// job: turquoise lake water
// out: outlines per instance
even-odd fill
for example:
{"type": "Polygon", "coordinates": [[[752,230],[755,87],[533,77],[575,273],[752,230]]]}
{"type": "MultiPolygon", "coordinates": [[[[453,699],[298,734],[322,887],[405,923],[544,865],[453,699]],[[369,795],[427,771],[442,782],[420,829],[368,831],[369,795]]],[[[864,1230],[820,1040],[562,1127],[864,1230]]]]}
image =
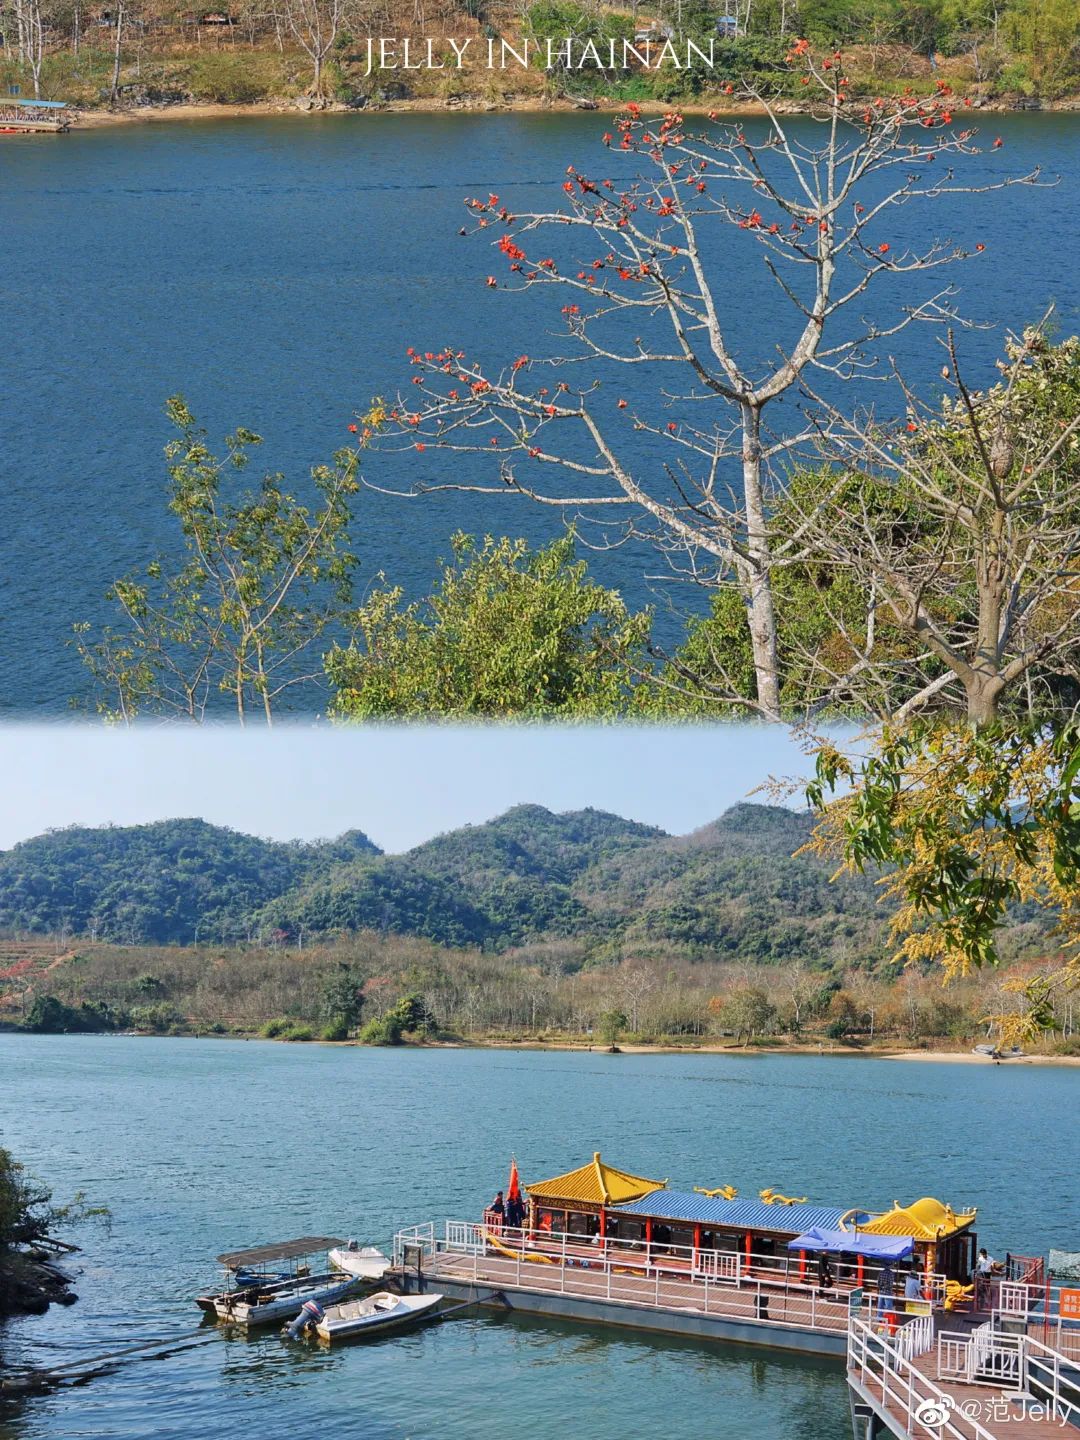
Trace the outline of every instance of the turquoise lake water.
{"type": "MultiPolygon", "coordinates": [[[[47,717],[66,714],[71,697],[87,697],[87,679],[68,642],[73,621],[104,619],[109,582],[176,543],[163,507],[164,398],[181,390],[214,437],[242,423],[263,433],[265,467],[299,477],[348,439],[346,425],[359,406],[408,384],[405,347],[461,346],[495,368],[521,353],[553,353],[562,297],[515,301],[486,290],[483,277],[497,266],[482,241],[458,239],[464,197],[496,191],[515,209],[557,205],[569,161],[625,179],[631,162],[599,145],[606,117],[579,115],[365,115],[161,123],[48,137],[4,137],[0,160],[0,228],[9,262],[0,267],[0,555],[0,713],[47,717]]],[[[894,213],[885,237],[894,248],[943,236],[988,247],[974,264],[883,287],[859,309],[885,321],[933,283],[958,282],[963,313],[999,326],[1032,323],[1056,300],[1063,331],[1077,330],[1080,291],[1073,239],[1080,181],[1080,117],[1066,115],[984,116],[984,140],[1006,142],[965,168],[961,180],[991,181],[1041,165],[1062,183],[1051,189],[1017,189],[894,213]]],[[[560,526],[559,514],[515,498],[504,502],[457,494],[401,502],[368,491],[357,504],[354,532],[364,586],[381,570],[412,594],[426,593],[455,528],[549,538],[560,526]]],[[[726,316],[743,357],[769,357],[786,326],[778,293],[763,279],[756,248],[730,230],[716,259],[726,316]]],[[[666,607],[700,608],[702,595],[645,578],[665,569],[656,556],[627,548],[590,556],[596,575],[621,587],[631,605],[658,604],[661,639],[677,633],[666,607]]],[[[391,486],[448,477],[447,461],[431,449],[424,458],[370,460],[368,479],[391,486]]],[[[925,328],[892,344],[897,359],[918,383],[938,374],[942,354],[925,328]]],[[[963,337],[974,383],[984,380],[1000,340],[1000,329],[963,337]]],[[[309,713],[324,703],[310,692],[298,702],[309,713]]],[[[622,392],[635,401],[634,376],[622,377],[622,392]]]]}
{"type": "Polygon", "coordinates": [[[203,1440],[233,1427],[256,1436],[339,1434],[383,1440],[501,1440],[509,1434],[603,1440],[614,1434],[657,1434],[680,1440],[849,1440],[847,1400],[840,1366],[731,1347],[663,1342],[573,1324],[471,1316],[383,1342],[328,1351],[286,1346],[275,1333],[247,1341],[200,1331],[192,1297],[215,1275],[213,1256],[226,1249],[296,1234],[340,1232],[382,1242],[396,1226],[435,1217],[473,1218],[504,1179],[513,1150],[528,1181],[572,1168],[598,1148],[614,1163],[681,1184],[736,1184],[745,1195],[768,1185],[823,1201],[883,1207],[927,1194],[980,1209],[979,1234],[994,1254],[1080,1248],[1080,1201],[1076,1181],[1078,1075],[1075,1069],[984,1067],[822,1057],[626,1056],[505,1051],[381,1051],[253,1042],[0,1036],[0,1138],[64,1199],[77,1189],[112,1209],[111,1226],[83,1229],[77,1306],[0,1327],[0,1352],[8,1363],[43,1363],[101,1354],[133,1341],[206,1334],[202,1344],[0,1413],[1,1440],[125,1440],[156,1435],[203,1440]]]}

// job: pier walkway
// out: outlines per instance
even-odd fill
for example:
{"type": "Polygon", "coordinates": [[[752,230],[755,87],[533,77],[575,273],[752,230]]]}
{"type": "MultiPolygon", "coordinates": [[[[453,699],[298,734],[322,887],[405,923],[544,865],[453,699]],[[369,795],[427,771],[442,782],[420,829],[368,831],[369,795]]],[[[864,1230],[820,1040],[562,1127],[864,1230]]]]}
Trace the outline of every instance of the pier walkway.
{"type": "Polygon", "coordinates": [[[1001,1330],[999,1316],[967,1332],[935,1330],[933,1315],[910,1320],[894,1337],[882,1337],[865,1320],[852,1317],[848,1337],[848,1374],[855,1440],[874,1440],[886,1432],[903,1440],[1041,1440],[1080,1424],[1080,1373],[1074,1360],[1022,1331],[1017,1333],[1001,1330]]]}
{"type": "Polygon", "coordinates": [[[526,1237],[519,1243],[469,1222],[448,1221],[439,1236],[431,1224],[399,1232],[394,1243],[394,1277],[406,1289],[437,1289],[463,1299],[483,1289],[483,1304],[547,1315],[704,1338],[723,1339],[842,1358],[846,1349],[851,1286],[835,1286],[823,1295],[811,1277],[809,1268],[779,1266],[775,1257],[681,1252],[679,1247],[632,1248],[614,1243],[600,1246],[569,1237],[526,1237]]]}

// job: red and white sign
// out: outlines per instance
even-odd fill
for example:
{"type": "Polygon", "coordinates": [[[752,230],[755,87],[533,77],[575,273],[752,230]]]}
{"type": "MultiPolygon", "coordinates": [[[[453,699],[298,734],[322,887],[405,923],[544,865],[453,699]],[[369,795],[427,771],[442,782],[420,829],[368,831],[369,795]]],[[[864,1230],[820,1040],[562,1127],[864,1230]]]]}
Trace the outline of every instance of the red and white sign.
{"type": "Polygon", "coordinates": [[[1062,1289],[1059,1293],[1059,1312],[1062,1319],[1080,1320],[1080,1289],[1062,1289]]]}

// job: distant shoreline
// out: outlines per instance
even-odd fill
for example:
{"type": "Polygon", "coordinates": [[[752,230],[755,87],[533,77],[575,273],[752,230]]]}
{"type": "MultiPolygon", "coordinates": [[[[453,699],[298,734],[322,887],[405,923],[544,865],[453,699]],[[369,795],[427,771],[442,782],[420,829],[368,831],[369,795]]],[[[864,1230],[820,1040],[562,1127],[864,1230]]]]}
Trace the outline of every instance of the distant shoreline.
{"type": "MultiPolygon", "coordinates": [[[[397,1046],[364,1045],[358,1040],[328,1041],[315,1038],[308,1041],[290,1041],[284,1037],[266,1037],[254,1031],[248,1034],[225,1034],[197,1033],[166,1035],[131,1030],[125,1031],[78,1032],[81,1038],[122,1039],[195,1039],[243,1043],[291,1044],[302,1047],[419,1050],[487,1050],[547,1052],[554,1053],[693,1056],[700,1055],[753,1058],[765,1056],[790,1056],[812,1058],[867,1059],[985,1066],[990,1064],[1011,1068],[1038,1066],[1079,1067],[1080,1057],[1032,1054],[994,1062],[990,1057],[968,1051],[874,1048],[863,1049],[833,1045],[755,1046],[704,1044],[698,1046],[622,1044],[614,1052],[600,1042],[592,1044],[582,1040],[562,1042],[531,1039],[513,1040],[454,1040],[418,1042],[406,1041],[397,1046]]],[[[5,1034],[39,1034],[16,1027],[0,1026],[0,1038],[5,1034]]],[[[71,1038],[66,1034],[48,1038],[71,1038]]]]}
{"type": "MultiPolygon", "coordinates": [[[[334,102],[317,106],[285,100],[270,100],[241,103],[198,102],[142,106],[117,110],[78,110],[74,129],[93,129],[124,125],[168,121],[205,121],[278,116],[304,118],[349,114],[360,118],[372,114],[406,113],[447,114],[560,114],[577,113],[612,115],[626,110],[626,100],[606,99],[585,105],[568,99],[551,100],[525,95],[512,100],[494,101],[464,98],[452,104],[433,96],[388,101],[356,107],[334,102]]],[[[714,114],[723,120],[765,115],[764,107],[757,103],[736,104],[726,101],[661,102],[644,100],[638,103],[643,114],[662,114],[674,108],[686,115],[714,114]]],[[[974,114],[1053,113],[1080,113],[1080,97],[1069,97],[1061,100],[1044,102],[1039,111],[1024,111],[1005,100],[981,100],[974,114]]],[[[791,101],[778,102],[776,112],[791,116],[810,112],[808,108],[791,101]]]]}

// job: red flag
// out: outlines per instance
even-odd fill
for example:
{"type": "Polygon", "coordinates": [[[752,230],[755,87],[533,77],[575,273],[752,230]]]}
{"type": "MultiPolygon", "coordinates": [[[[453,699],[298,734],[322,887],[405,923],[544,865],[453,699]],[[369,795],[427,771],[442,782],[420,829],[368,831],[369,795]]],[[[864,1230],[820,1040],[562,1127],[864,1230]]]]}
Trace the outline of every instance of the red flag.
{"type": "Polygon", "coordinates": [[[520,1201],[521,1197],[521,1193],[516,1158],[512,1158],[506,1197],[507,1201],[520,1201]]]}

